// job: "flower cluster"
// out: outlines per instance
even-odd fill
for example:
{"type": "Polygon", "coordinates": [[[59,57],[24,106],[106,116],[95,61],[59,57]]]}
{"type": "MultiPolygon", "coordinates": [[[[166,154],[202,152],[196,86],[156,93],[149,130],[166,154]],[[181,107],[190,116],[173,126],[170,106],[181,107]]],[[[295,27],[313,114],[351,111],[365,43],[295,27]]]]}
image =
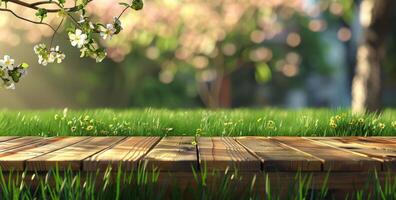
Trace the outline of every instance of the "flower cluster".
{"type": "Polygon", "coordinates": [[[93,37],[95,33],[99,33],[103,39],[111,39],[114,35],[119,33],[122,29],[121,23],[119,19],[115,16],[113,23],[104,25],[100,23],[95,24],[90,21],[88,17],[83,15],[80,17],[80,21],[78,21],[78,28],[73,29],[69,30],[68,35],[72,46],[79,48],[81,53],[80,57],[90,57],[94,58],[97,62],[101,62],[107,55],[106,51],[102,48],[100,48],[98,44],[93,37]]]}
{"type": "Polygon", "coordinates": [[[109,39],[111,39],[113,35],[118,34],[122,29],[121,23],[119,19],[116,17],[114,17],[114,20],[112,24],[108,24],[104,27],[105,26],[101,26],[100,35],[104,40],[109,39]]]}
{"type": "Polygon", "coordinates": [[[23,63],[17,66],[15,66],[15,60],[10,57],[11,56],[5,55],[2,60],[1,58],[0,61],[0,78],[2,82],[1,85],[7,89],[15,89],[15,83],[18,83],[20,79],[21,78],[27,74],[26,68],[29,66],[25,63],[23,63]]]}
{"type": "MultiPolygon", "coordinates": [[[[75,2],[75,6],[68,8],[65,7],[66,0],[59,0],[56,2],[52,2],[59,7],[50,11],[45,8],[38,6],[43,4],[52,3],[51,1],[37,4],[34,8],[38,11],[35,14],[40,21],[35,23],[48,25],[54,32],[51,39],[51,43],[48,47],[44,44],[35,44],[34,51],[38,58],[38,63],[44,66],[48,65],[50,63],[61,63],[66,57],[64,53],[59,50],[59,46],[52,47],[52,43],[54,38],[65,19],[69,18],[73,24],[66,29],[72,46],[79,48],[81,53],[81,57],[91,57],[97,60],[95,62],[101,62],[107,55],[106,51],[94,40],[95,33],[105,40],[110,39],[115,35],[119,33],[122,29],[121,23],[119,19],[128,9],[140,10],[143,6],[143,0],[132,0],[131,4],[125,3],[120,3],[118,4],[125,7],[118,17],[114,17],[113,22],[108,24],[96,23],[91,22],[89,17],[87,17],[87,12],[86,7],[90,1],[75,2]],[[50,13],[57,13],[62,19],[56,29],[49,24],[43,22],[48,17],[50,13]],[[81,17],[79,21],[78,21],[72,16],[79,13],[81,17]]],[[[0,59],[0,78],[6,88],[13,88],[15,87],[14,83],[18,82],[21,77],[26,73],[25,67],[29,66],[25,63],[14,67],[14,60],[8,56],[4,56],[4,59],[0,59]]],[[[29,7],[28,5],[20,4],[22,6],[29,7]]],[[[1,5],[2,0],[0,0],[1,5]]]]}
{"type": "Polygon", "coordinates": [[[45,66],[49,63],[53,63],[55,62],[59,64],[60,63],[64,60],[66,56],[65,55],[62,51],[59,50],[59,46],[57,46],[48,50],[45,44],[39,44],[34,47],[34,51],[38,57],[38,63],[44,66],[45,66]]]}
{"type": "Polygon", "coordinates": [[[71,134],[78,135],[84,134],[97,135],[113,135],[124,134],[132,131],[130,122],[123,120],[118,120],[115,116],[109,121],[104,121],[100,119],[95,119],[95,117],[85,114],[77,116],[73,115],[68,115],[68,108],[64,108],[63,113],[55,114],[54,116],[54,120],[59,122],[61,126],[67,127],[71,132],[71,134]]]}
{"type": "Polygon", "coordinates": [[[337,122],[341,120],[341,116],[340,115],[336,115],[334,118],[333,115],[330,119],[329,126],[334,129],[338,127],[337,122]]]}

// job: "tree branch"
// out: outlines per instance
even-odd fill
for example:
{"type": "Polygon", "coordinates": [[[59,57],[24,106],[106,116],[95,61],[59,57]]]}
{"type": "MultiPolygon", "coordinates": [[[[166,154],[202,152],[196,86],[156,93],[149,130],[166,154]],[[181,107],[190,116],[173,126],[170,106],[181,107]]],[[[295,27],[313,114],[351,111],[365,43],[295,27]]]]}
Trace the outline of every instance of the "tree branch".
{"type": "Polygon", "coordinates": [[[27,18],[25,18],[16,14],[14,11],[7,9],[0,8],[0,11],[3,11],[8,12],[12,14],[16,17],[22,20],[35,24],[40,24],[45,25],[52,29],[55,33],[56,32],[55,28],[53,28],[50,24],[43,22],[34,21],[27,18]]]}
{"type": "MultiPolygon", "coordinates": [[[[36,10],[40,9],[39,5],[52,4],[54,4],[61,8],[59,9],[46,9],[48,13],[53,13],[58,12],[62,10],[62,5],[55,1],[41,1],[32,3],[28,3],[23,1],[17,0],[9,0],[7,1],[24,7],[25,7],[36,10]]],[[[63,8],[66,11],[70,12],[74,12],[79,10],[79,6],[73,6],[75,7],[63,8]]],[[[87,1],[88,3],[92,1],[94,0],[89,0],[87,1]]]]}
{"type": "Polygon", "coordinates": [[[64,18],[62,18],[62,19],[54,32],[51,38],[50,45],[50,49],[52,47],[53,41],[55,37],[55,35],[56,35],[64,20],[64,18]]]}

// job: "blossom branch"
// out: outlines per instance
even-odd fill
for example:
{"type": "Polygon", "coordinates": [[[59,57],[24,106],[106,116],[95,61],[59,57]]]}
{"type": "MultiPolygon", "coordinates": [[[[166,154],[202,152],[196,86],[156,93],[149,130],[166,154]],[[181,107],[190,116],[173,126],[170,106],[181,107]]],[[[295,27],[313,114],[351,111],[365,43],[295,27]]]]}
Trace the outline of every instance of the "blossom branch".
{"type": "Polygon", "coordinates": [[[35,24],[39,24],[48,26],[50,28],[55,32],[56,32],[55,28],[54,28],[49,24],[44,22],[34,21],[24,17],[20,16],[13,11],[12,10],[0,8],[0,11],[8,12],[10,13],[19,19],[35,24]]]}
{"type": "MultiPolygon", "coordinates": [[[[85,2],[81,4],[77,4],[75,0],[74,7],[65,8],[64,5],[65,1],[43,0],[31,3],[20,0],[3,0],[23,7],[32,9],[37,11],[35,14],[41,21],[35,21],[19,15],[12,10],[7,8],[7,4],[4,8],[0,8],[0,11],[9,12],[17,18],[34,24],[40,24],[45,25],[52,29],[53,33],[48,47],[45,43],[36,44],[33,49],[38,58],[38,63],[44,66],[51,63],[62,63],[66,56],[60,49],[58,45],[53,45],[54,39],[63,23],[68,17],[74,25],[72,25],[67,29],[67,33],[72,46],[78,47],[81,53],[80,57],[93,57],[97,62],[101,62],[107,55],[106,50],[99,45],[94,38],[97,33],[105,40],[110,39],[115,35],[119,33],[122,29],[120,18],[128,9],[140,10],[143,6],[143,0],[132,0],[131,4],[125,3],[119,3],[119,5],[126,6],[116,18],[115,16],[112,23],[103,24],[101,23],[93,23],[86,14],[86,5],[93,0],[85,0],[85,2]],[[55,29],[51,24],[42,21],[47,17],[47,13],[58,13],[58,15],[63,17],[55,29]],[[51,4],[59,7],[56,9],[48,9],[44,7],[51,4]],[[74,18],[75,14],[81,11],[79,21],[74,18]]],[[[0,86],[3,86],[9,89],[15,88],[15,83],[18,83],[21,77],[25,76],[28,65],[29,64],[23,63],[17,66],[14,65],[14,60],[9,56],[5,54],[4,59],[0,59],[0,86]]]]}
{"type": "MultiPolygon", "coordinates": [[[[57,2],[48,0],[49,1],[43,1],[31,3],[23,2],[25,1],[15,0],[9,0],[6,2],[9,2],[20,5],[21,6],[36,10],[38,10],[40,9],[39,5],[52,4],[54,4],[61,8],[57,9],[47,9],[45,10],[49,13],[55,13],[60,11],[63,9],[69,12],[75,12],[79,10],[80,9],[79,6],[76,6],[68,8],[63,8],[63,6],[57,2]]],[[[88,0],[87,3],[89,3],[94,0],[88,0]]]]}

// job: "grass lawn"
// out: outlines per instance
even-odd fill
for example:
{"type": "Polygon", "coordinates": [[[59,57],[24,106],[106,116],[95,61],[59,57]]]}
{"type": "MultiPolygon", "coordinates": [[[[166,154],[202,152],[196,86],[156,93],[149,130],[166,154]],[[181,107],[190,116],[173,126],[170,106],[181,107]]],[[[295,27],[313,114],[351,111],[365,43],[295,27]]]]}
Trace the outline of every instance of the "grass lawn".
{"type": "Polygon", "coordinates": [[[80,135],[107,136],[116,135],[154,135],[158,136],[173,135],[229,136],[252,135],[274,136],[278,135],[301,136],[357,136],[396,135],[396,110],[385,110],[381,115],[372,115],[356,116],[351,114],[349,110],[308,109],[300,110],[270,109],[244,109],[211,111],[198,109],[192,110],[142,109],[121,110],[107,109],[81,110],[38,110],[32,111],[24,110],[18,111],[0,110],[0,135],[34,135],[47,136],[80,135]]]}
{"type": "MultiPolygon", "coordinates": [[[[396,110],[386,110],[380,115],[368,115],[360,116],[352,115],[349,110],[310,109],[296,110],[272,109],[252,109],[218,110],[214,111],[198,109],[194,110],[141,109],[122,110],[106,109],[82,110],[44,110],[28,111],[0,110],[0,135],[20,135],[49,136],[82,135],[102,136],[125,135],[163,136],[167,135],[216,136],[230,136],[251,135],[274,136],[282,135],[297,136],[362,136],[391,135],[396,136],[396,110]]],[[[298,171],[289,185],[279,185],[272,183],[265,172],[261,172],[251,180],[249,178],[247,187],[240,187],[238,173],[234,172],[223,176],[203,170],[193,174],[196,187],[180,188],[176,185],[171,185],[173,180],[167,181],[168,185],[161,185],[157,178],[161,175],[159,171],[149,172],[142,168],[132,172],[107,171],[103,174],[96,173],[86,174],[79,171],[74,172],[68,171],[64,172],[52,171],[45,174],[32,174],[26,175],[26,171],[13,173],[3,172],[0,167],[0,199],[160,199],[164,198],[183,199],[187,196],[192,199],[264,199],[279,199],[282,195],[291,199],[329,199],[333,195],[326,182],[319,190],[311,190],[314,181],[312,173],[301,176],[298,171]],[[265,193],[255,191],[254,188],[262,188],[258,182],[265,183],[265,193]],[[287,187],[289,192],[284,193],[277,189],[287,187]],[[236,192],[238,188],[245,188],[243,193],[236,192]],[[210,179],[219,181],[211,183],[205,181],[210,179]],[[167,192],[171,191],[169,196],[167,192]]],[[[363,187],[348,193],[348,199],[388,199],[396,199],[396,182],[395,175],[389,173],[384,184],[375,176],[363,187]]]]}

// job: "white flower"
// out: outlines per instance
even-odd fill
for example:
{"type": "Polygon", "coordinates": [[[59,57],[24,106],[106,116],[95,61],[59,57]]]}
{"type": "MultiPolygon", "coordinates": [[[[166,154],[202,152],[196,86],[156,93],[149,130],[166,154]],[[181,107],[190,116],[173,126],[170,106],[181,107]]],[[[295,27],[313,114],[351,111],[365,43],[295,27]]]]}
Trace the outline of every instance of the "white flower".
{"type": "Polygon", "coordinates": [[[116,29],[115,29],[113,24],[107,24],[105,29],[104,27],[103,29],[100,33],[100,34],[103,39],[107,39],[107,38],[111,39],[111,38],[114,34],[116,31],[116,29]]]}
{"type": "Polygon", "coordinates": [[[81,54],[80,55],[81,58],[86,56],[89,51],[89,49],[85,47],[84,47],[80,49],[81,54]]]}
{"type": "Polygon", "coordinates": [[[56,61],[58,64],[62,62],[65,58],[66,57],[65,54],[64,54],[59,50],[59,46],[54,47],[56,48],[51,48],[49,58],[49,62],[52,63],[56,61]]]}
{"type": "Polygon", "coordinates": [[[75,33],[71,33],[67,34],[69,35],[70,42],[71,40],[71,45],[74,46],[78,46],[76,47],[80,48],[85,44],[88,42],[87,39],[87,35],[82,32],[82,30],[78,29],[76,29],[75,33]]]}
{"type": "Polygon", "coordinates": [[[96,53],[95,55],[95,59],[97,63],[100,63],[101,62],[106,58],[107,54],[108,53],[105,52],[101,53],[96,53]]]}
{"type": "Polygon", "coordinates": [[[56,61],[56,63],[60,64],[65,58],[66,57],[65,54],[57,52],[51,52],[50,55],[49,62],[52,63],[56,61]]]}
{"type": "Polygon", "coordinates": [[[46,45],[41,43],[42,44],[35,45],[34,48],[34,52],[37,54],[39,54],[41,50],[46,49],[46,45]]]}
{"type": "Polygon", "coordinates": [[[91,29],[95,29],[95,27],[93,23],[91,22],[89,22],[89,26],[91,29]]]}
{"type": "Polygon", "coordinates": [[[45,59],[43,56],[39,55],[39,58],[38,63],[44,66],[45,66],[50,62],[49,57],[48,55],[45,59]]]}
{"type": "Polygon", "coordinates": [[[80,15],[80,20],[77,22],[80,23],[80,24],[85,22],[85,17],[82,15],[80,15]]]}
{"type": "Polygon", "coordinates": [[[8,68],[8,70],[13,70],[14,68],[14,61],[15,63],[14,59],[11,59],[11,57],[7,55],[6,56],[5,54],[4,59],[0,59],[0,66],[8,68]]]}
{"type": "Polygon", "coordinates": [[[59,46],[57,45],[54,49],[53,47],[49,50],[52,52],[59,52],[59,46]]]}
{"type": "Polygon", "coordinates": [[[66,57],[65,54],[61,53],[59,53],[56,55],[56,59],[55,59],[58,64],[62,62],[65,58],[66,57]]]}
{"type": "Polygon", "coordinates": [[[6,89],[13,89],[14,91],[15,87],[15,84],[12,82],[7,83],[5,85],[6,89]]]}

